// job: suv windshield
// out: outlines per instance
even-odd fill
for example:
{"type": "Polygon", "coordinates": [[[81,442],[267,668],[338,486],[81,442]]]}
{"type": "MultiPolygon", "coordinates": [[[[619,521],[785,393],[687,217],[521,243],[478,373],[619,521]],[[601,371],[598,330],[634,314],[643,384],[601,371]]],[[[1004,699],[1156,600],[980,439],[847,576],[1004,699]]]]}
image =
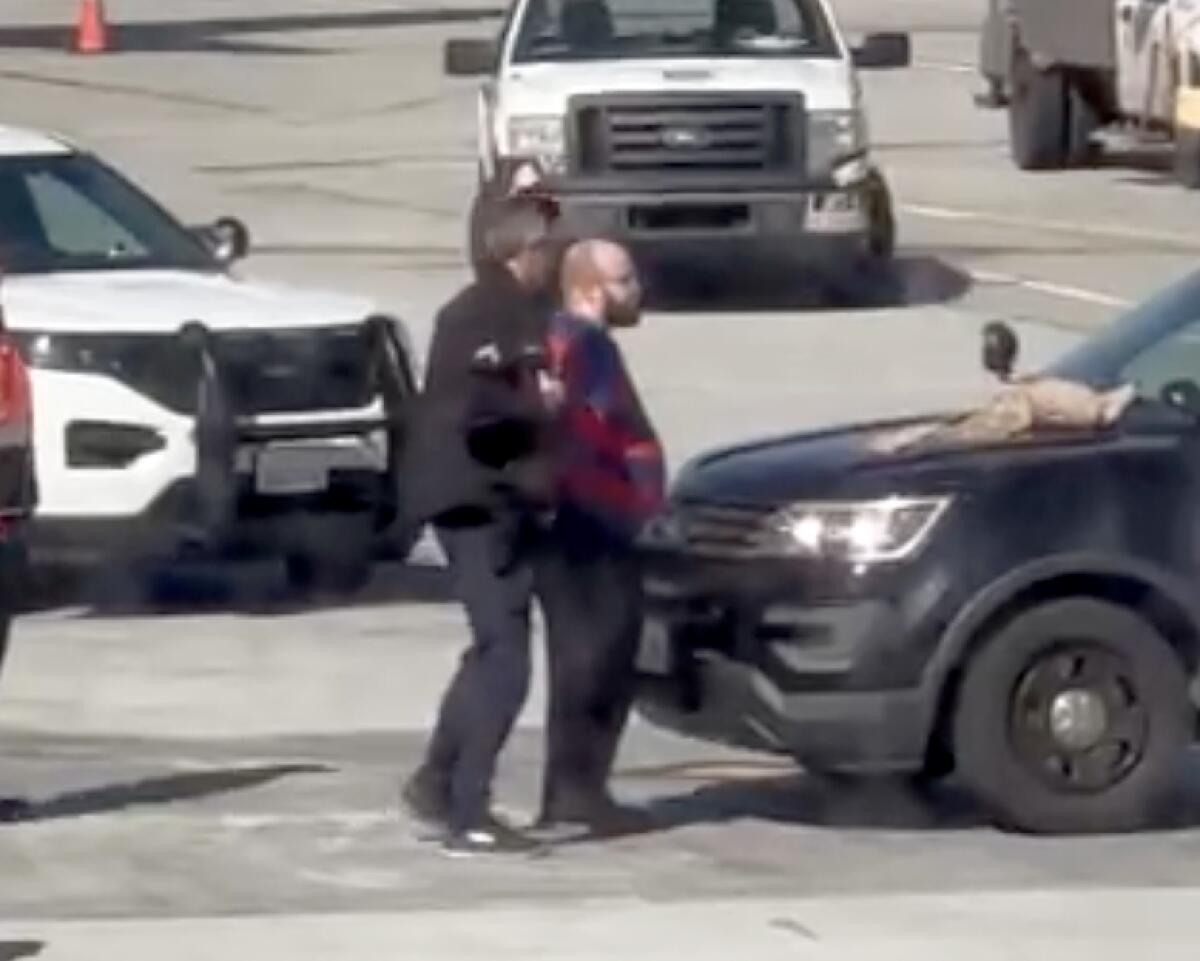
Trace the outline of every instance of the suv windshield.
{"type": "Polygon", "coordinates": [[[156,203],[97,159],[83,153],[0,159],[0,263],[5,271],[12,274],[141,268],[213,269],[217,266],[205,247],[156,203]]]}
{"type": "Polygon", "coordinates": [[[738,56],[837,57],[839,52],[832,28],[820,5],[810,0],[529,0],[519,25],[512,60],[523,63],[583,59],[614,59],[653,57],[738,56]]]}

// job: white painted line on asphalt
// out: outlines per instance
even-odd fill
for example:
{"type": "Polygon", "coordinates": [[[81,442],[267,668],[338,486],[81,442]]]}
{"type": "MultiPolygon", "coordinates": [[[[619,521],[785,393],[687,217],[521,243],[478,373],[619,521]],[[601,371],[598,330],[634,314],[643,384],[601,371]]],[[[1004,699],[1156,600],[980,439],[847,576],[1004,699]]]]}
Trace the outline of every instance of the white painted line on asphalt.
{"type": "Polygon", "coordinates": [[[1037,231],[1085,236],[1111,240],[1136,241],[1180,248],[1189,252],[1200,250],[1200,245],[1194,235],[1100,224],[1096,225],[1050,219],[1028,218],[975,210],[916,204],[901,204],[900,208],[902,212],[935,220],[959,222],[972,222],[1037,231]]]}
{"type": "Polygon", "coordinates": [[[968,270],[968,275],[977,283],[992,285],[1014,286],[1052,296],[1114,308],[1126,308],[1132,305],[1131,301],[1125,299],[1075,286],[1004,273],[981,270],[968,270]]]}
{"type": "Polygon", "coordinates": [[[1025,288],[1047,294],[1113,308],[1126,308],[1133,305],[1132,301],[1102,293],[1068,285],[1032,279],[1023,279],[1019,282],[1025,288]]]}
{"type": "Polygon", "coordinates": [[[913,61],[913,68],[942,72],[960,74],[974,74],[978,72],[976,67],[972,65],[959,63],[939,61],[913,61]]]}

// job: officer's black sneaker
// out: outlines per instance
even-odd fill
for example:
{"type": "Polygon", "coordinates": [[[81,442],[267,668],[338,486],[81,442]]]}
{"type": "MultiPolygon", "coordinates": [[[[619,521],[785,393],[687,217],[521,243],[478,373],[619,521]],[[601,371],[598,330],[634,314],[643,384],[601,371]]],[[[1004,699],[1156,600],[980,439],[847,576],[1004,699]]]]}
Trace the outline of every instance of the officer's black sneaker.
{"type": "Polygon", "coordinates": [[[442,843],[442,853],[449,857],[464,858],[485,855],[512,855],[539,856],[546,853],[546,846],[523,833],[493,818],[489,819],[483,823],[468,829],[451,832],[442,843]]]}
{"type": "Polygon", "coordinates": [[[660,826],[654,816],[645,809],[623,805],[606,796],[602,795],[592,799],[557,804],[543,812],[536,823],[535,830],[538,837],[567,837],[582,833],[594,838],[612,838],[649,833],[660,826]]]}
{"type": "Polygon", "coordinates": [[[445,826],[449,820],[449,804],[448,791],[422,770],[418,772],[405,783],[401,790],[401,799],[406,810],[413,819],[431,826],[445,826]]]}

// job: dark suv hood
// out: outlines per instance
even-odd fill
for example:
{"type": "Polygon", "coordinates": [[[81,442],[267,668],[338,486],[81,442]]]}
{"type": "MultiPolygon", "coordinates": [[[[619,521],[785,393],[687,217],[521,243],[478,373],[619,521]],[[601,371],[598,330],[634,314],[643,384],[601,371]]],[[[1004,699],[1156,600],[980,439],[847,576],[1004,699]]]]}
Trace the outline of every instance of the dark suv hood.
{"type": "Polygon", "coordinates": [[[1069,459],[1100,457],[1135,448],[1158,449],[1176,442],[1182,421],[1179,414],[1153,404],[1145,409],[1132,408],[1118,428],[1091,433],[1080,431],[1056,434],[1041,434],[974,446],[913,447],[900,453],[887,453],[876,447],[876,442],[897,430],[942,421],[946,414],[847,426],[829,430],[777,437],[720,449],[693,459],[678,476],[672,491],[675,500],[770,506],[791,500],[882,496],[899,491],[915,493],[958,487],[982,471],[1054,463],[1069,459]]]}
{"type": "Polygon", "coordinates": [[[829,496],[844,486],[850,477],[864,469],[884,468],[896,459],[874,452],[869,445],[871,440],[884,432],[937,419],[922,418],[848,426],[817,432],[775,437],[717,450],[693,459],[681,472],[673,488],[673,495],[676,499],[749,504],[774,504],[793,499],[829,496]]]}

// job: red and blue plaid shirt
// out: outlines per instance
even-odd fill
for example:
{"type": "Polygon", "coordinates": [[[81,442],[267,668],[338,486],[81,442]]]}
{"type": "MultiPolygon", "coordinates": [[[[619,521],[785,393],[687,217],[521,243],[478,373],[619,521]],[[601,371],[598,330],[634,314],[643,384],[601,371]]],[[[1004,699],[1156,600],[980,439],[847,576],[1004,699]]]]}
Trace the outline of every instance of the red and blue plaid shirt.
{"type": "Polygon", "coordinates": [[[665,469],[662,447],[645,412],[617,345],[605,327],[562,311],[551,320],[548,338],[550,367],[563,384],[565,396],[559,422],[559,488],[562,501],[588,515],[622,538],[632,538],[644,522],[661,508],[665,494],[665,469]]]}

